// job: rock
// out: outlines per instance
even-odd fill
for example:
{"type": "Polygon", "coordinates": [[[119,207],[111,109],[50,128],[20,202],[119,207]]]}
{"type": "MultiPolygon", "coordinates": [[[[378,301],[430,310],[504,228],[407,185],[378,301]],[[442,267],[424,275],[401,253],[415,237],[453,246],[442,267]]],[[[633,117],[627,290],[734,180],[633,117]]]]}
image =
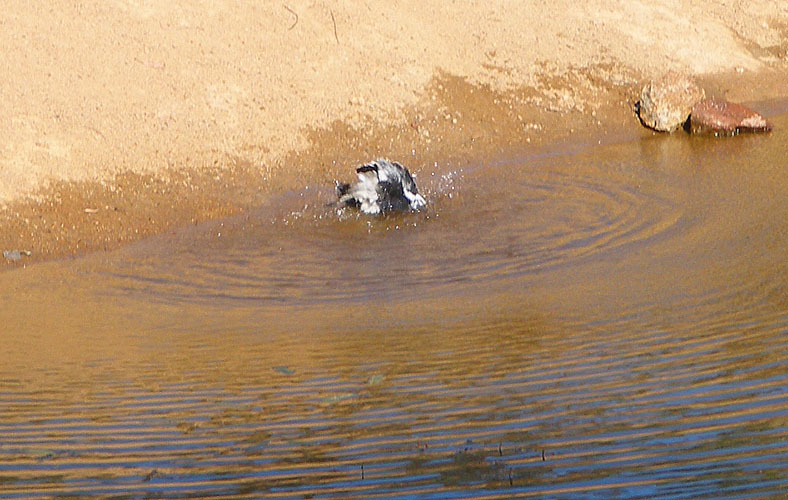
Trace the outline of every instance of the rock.
{"type": "Polygon", "coordinates": [[[735,135],[741,132],[769,132],[773,129],[772,125],[761,115],[745,106],[720,99],[710,98],[699,102],[693,107],[690,122],[690,126],[692,134],[712,134],[716,136],[723,135],[735,135]]]}
{"type": "Polygon", "coordinates": [[[694,105],[705,97],[705,92],[689,78],[674,72],[669,72],[659,79],[650,82],[642,89],[639,104],[639,117],[644,125],[658,131],[672,132],[682,126],[687,120],[694,105]]]}
{"type": "Polygon", "coordinates": [[[23,255],[28,257],[32,255],[32,252],[25,250],[11,250],[9,251],[3,251],[3,257],[9,261],[14,262],[21,260],[23,255]]]}

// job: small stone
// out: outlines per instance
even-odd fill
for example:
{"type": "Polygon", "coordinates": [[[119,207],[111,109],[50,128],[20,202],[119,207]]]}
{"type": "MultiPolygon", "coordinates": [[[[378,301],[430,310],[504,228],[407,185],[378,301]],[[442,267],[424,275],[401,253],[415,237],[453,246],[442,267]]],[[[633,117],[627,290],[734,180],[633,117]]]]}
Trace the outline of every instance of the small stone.
{"type": "Polygon", "coordinates": [[[9,261],[13,262],[20,261],[23,255],[29,257],[33,253],[28,250],[11,250],[9,251],[3,251],[3,257],[9,261]]]}
{"type": "Polygon", "coordinates": [[[709,134],[717,136],[729,136],[736,135],[741,132],[772,132],[773,126],[762,115],[742,105],[721,99],[711,98],[700,101],[693,107],[690,120],[690,126],[692,134],[709,134]]]}
{"type": "Polygon", "coordinates": [[[19,251],[15,250],[11,251],[3,251],[3,257],[8,260],[11,261],[17,261],[21,260],[21,255],[19,251]]]}
{"type": "Polygon", "coordinates": [[[686,122],[694,104],[701,100],[705,97],[705,92],[689,78],[674,72],[669,72],[659,79],[650,82],[642,89],[639,104],[639,117],[644,125],[658,131],[671,132],[679,128],[686,122]]]}

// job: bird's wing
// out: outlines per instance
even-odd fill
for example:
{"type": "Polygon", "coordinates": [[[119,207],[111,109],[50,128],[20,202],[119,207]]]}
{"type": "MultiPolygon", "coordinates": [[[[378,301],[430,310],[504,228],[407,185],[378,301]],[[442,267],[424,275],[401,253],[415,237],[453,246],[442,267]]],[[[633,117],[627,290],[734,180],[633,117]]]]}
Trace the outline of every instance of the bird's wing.
{"type": "Polygon", "coordinates": [[[378,175],[378,167],[376,163],[371,163],[360,166],[356,169],[357,175],[360,181],[364,182],[368,182],[372,181],[377,182],[379,178],[378,175]]]}

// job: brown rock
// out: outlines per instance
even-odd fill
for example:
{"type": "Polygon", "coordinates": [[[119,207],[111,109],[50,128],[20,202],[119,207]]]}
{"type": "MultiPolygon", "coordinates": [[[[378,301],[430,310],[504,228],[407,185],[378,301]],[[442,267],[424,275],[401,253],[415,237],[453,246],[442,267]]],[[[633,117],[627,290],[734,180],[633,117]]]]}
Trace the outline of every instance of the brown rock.
{"type": "Polygon", "coordinates": [[[658,131],[672,132],[682,126],[687,120],[693,105],[705,97],[705,92],[686,76],[673,72],[669,72],[659,79],[650,82],[642,89],[639,104],[639,117],[644,125],[658,131]]]}
{"type": "Polygon", "coordinates": [[[712,98],[700,101],[693,107],[690,121],[692,134],[735,135],[741,132],[770,132],[773,127],[763,116],[745,106],[720,99],[712,98]]]}

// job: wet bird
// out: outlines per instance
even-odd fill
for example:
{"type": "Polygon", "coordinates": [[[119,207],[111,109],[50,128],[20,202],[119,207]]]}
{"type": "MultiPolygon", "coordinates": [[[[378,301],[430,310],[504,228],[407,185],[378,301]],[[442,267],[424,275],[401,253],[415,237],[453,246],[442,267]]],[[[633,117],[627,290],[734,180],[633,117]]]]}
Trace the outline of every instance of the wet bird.
{"type": "Polygon", "coordinates": [[[426,206],[426,201],[419,193],[413,178],[407,168],[398,163],[383,159],[379,159],[356,168],[359,181],[355,184],[341,183],[337,182],[338,207],[349,207],[358,208],[362,213],[374,215],[397,211],[401,212],[418,211],[426,206]]]}

